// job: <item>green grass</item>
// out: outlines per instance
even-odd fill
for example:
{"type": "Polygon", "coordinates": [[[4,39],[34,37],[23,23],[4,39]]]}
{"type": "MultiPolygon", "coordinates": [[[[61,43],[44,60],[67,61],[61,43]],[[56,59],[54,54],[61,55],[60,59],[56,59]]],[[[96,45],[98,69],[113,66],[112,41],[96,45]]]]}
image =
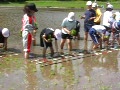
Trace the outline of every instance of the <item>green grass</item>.
{"type": "MultiPolygon", "coordinates": [[[[86,1],[27,1],[24,3],[17,3],[18,2],[14,3],[9,2],[7,3],[0,3],[0,6],[9,6],[22,7],[26,4],[25,3],[29,2],[34,2],[35,3],[37,7],[43,7],[41,8],[48,7],[54,7],[67,8],[85,8],[86,6],[86,1]]],[[[114,9],[120,9],[119,7],[120,1],[115,1],[117,2],[111,2],[112,5],[113,3],[114,9]]],[[[106,6],[106,2],[99,2],[97,3],[101,6],[102,5],[106,6]]]]}

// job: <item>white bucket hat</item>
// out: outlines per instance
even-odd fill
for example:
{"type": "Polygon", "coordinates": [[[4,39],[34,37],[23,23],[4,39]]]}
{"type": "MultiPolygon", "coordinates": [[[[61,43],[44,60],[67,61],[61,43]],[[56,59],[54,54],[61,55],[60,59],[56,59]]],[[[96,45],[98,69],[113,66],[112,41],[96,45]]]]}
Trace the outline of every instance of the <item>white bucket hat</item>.
{"type": "Polygon", "coordinates": [[[113,9],[113,5],[110,4],[106,7],[112,9],[113,9]]]}
{"type": "Polygon", "coordinates": [[[97,7],[97,3],[93,3],[92,6],[93,7],[97,7]]]}
{"type": "Polygon", "coordinates": [[[7,28],[3,28],[2,31],[2,35],[5,37],[9,37],[10,33],[8,29],[7,28]]]}
{"type": "Polygon", "coordinates": [[[54,34],[58,41],[59,40],[61,39],[62,31],[60,29],[56,29],[54,33],[54,34]]]}
{"type": "Polygon", "coordinates": [[[86,5],[92,5],[92,2],[91,1],[87,1],[86,5]]]}
{"type": "Polygon", "coordinates": [[[75,19],[75,13],[73,12],[71,12],[69,13],[67,19],[68,17],[68,21],[74,21],[75,19]]]}

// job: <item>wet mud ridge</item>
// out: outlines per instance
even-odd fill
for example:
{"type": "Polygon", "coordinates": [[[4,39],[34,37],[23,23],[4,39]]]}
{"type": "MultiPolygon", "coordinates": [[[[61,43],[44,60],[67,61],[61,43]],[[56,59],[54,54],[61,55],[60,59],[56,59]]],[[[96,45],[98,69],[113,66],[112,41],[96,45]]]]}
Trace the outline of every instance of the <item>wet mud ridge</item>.
{"type": "MultiPolygon", "coordinates": [[[[82,58],[85,58],[93,56],[93,57],[99,55],[103,55],[101,54],[105,55],[106,53],[106,55],[114,51],[119,50],[120,50],[120,49],[116,49],[112,48],[110,50],[102,49],[103,50],[91,51],[84,51],[83,53],[79,52],[81,53],[77,52],[74,52],[73,55],[69,55],[67,54],[61,55],[57,57],[52,58],[54,57],[47,57],[46,59],[40,58],[32,60],[31,61],[31,62],[35,62],[36,64],[40,64],[41,68],[42,67],[50,65],[57,64],[69,61],[78,60],[82,58]]],[[[84,61],[81,61],[81,65],[82,63],[84,61]]]]}

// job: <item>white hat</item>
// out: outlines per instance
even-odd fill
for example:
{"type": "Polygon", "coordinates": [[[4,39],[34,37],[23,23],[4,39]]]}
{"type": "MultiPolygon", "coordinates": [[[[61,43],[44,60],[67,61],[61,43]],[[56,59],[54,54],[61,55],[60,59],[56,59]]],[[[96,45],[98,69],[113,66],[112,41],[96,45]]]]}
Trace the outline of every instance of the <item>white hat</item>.
{"type": "Polygon", "coordinates": [[[71,21],[75,20],[75,13],[73,12],[71,12],[69,13],[67,19],[68,17],[68,21],[71,21]]]}
{"type": "Polygon", "coordinates": [[[46,28],[48,29],[54,32],[54,29],[52,28],[46,28]]]}
{"type": "Polygon", "coordinates": [[[8,29],[7,28],[3,28],[2,31],[2,35],[5,37],[9,37],[10,33],[8,29]]]}
{"type": "Polygon", "coordinates": [[[92,2],[91,1],[87,1],[86,5],[92,5],[92,2]]]}
{"type": "Polygon", "coordinates": [[[59,40],[61,39],[62,31],[60,29],[56,29],[54,33],[54,34],[58,41],[59,40]]]}
{"type": "Polygon", "coordinates": [[[92,7],[96,7],[97,5],[97,3],[93,3],[92,6],[92,7]]]}
{"type": "Polygon", "coordinates": [[[110,4],[106,7],[109,8],[113,9],[113,5],[110,4]]]}

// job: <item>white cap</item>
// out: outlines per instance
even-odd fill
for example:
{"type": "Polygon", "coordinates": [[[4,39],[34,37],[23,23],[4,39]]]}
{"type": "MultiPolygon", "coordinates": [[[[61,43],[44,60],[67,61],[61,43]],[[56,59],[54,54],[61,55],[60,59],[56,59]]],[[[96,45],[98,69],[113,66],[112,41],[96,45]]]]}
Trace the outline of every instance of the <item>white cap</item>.
{"type": "Polygon", "coordinates": [[[103,24],[107,27],[110,28],[111,28],[111,27],[110,23],[103,24]]]}
{"type": "Polygon", "coordinates": [[[91,1],[87,1],[86,5],[92,5],[92,2],[91,1]]]}
{"type": "Polygon", "coordinates": [[[109,8],[113,9],[113,5],[110,4],[106,7],[109,8]]]}
{"type": "Polygon", "coordinates": [[[48,29],[54,32],[54,29],[52,28],[46,28],[48,29]]]}
{"type": "Polygon", "coordinates": [[[92,6],[93,7],[97,7],[97,3],[93,3],[92,6]]]}
{"type": "Polygon", "coordinates": [[[54,33],[54,34],[58,41],[59,40],[61,39],[62,31],[60,29],[56,29],[54,33]]]}
{"type": "Polygon", "coordinates": [[[75,13],[73,12],[71,12],[69,13],[67,19],[68,17],[68,21],[71,21],[75,20],[75,13]]]}
{"type": "Polygon", "coordinates": [[[2,31],[2,35],[5,37],[9,37],[10,33],[8,29],[7,28],[3,28],[2,31]]]}

